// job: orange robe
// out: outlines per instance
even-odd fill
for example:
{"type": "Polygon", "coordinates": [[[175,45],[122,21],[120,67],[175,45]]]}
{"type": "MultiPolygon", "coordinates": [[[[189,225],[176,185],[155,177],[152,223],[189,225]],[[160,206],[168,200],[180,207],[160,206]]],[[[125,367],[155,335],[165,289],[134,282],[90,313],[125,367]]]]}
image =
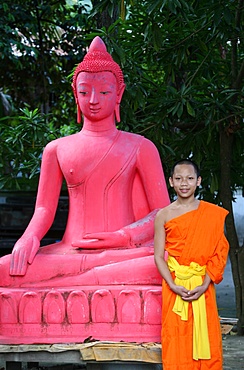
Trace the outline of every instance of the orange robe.
{"type": "MultiPolygon", "coordinates": [[[[162,358],[164,370],[222,370],[222,339],[217,308],[214,283],[220,283],[223,278],[223,274],[228,255],[229,245],[224,234],[224,220],[228,213],[225,209],[201,200],[198,209],[184,214],[169,221],[165,224],[166,238],[166,242],[165,249],[169,255],[175,258],[180,265],[190,265],[191,262],[195,262],[202,266],[206,265],[206,270],[212,281],[205,293],[207,320],[211,359],[205,359],[193,360],[193,318],[192,303],[189,304],[189,316],[187,321],[182,321],[180,316],[172,311],[175,302],[176,294],[171,291],[163,279],[162,335],[162,358]]],[[[174,272],[172,272],[173,280],[175,277],[174,272]]]]}

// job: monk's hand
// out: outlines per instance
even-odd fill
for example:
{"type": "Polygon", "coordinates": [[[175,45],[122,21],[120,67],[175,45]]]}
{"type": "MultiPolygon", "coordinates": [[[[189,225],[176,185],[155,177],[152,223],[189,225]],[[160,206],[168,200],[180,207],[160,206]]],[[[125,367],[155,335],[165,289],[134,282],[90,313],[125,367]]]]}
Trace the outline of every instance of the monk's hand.
{"type": "Polygon", "coordinates": [[[202,285],[196,287],[192,290],[190,290],[188,291],[186,296],[182,297],[183,300],[191,302],[192,301],[196,300],[203,294],[204,294],[207,288],[206,286],[202,285]]]}
{"type": "Polygon", "coordinates": [[[39,239],[35,236],[22,236],[16,243],[13,249],[11,257],[10,268],[10,275],[17,276],[21,276],[25,275],[27,270],[28,264],[32,263],[36,254],[39,249],[40,245],[40,243],[39,239]]]}
{"type": "Polygon", "coordinates": [[[127,247],[127,248],[131,247],[130,240],[130,235],[126,232],[123,230],[117,230],[119,231],[109,232],[99,232],[87,234],[83,236],[83,239],[76,241],[72,242],[72,246],[75,247],[86,249],[103,249],[110,248],[127,247]]]}
{"type": "Polygon", "coordinates": [[[178,295],[183,299],[185,299],[186,298],[188,294],[188,290],[183,286],[174,284],[171,288],[171,289],[174,293],[178,295]]]}

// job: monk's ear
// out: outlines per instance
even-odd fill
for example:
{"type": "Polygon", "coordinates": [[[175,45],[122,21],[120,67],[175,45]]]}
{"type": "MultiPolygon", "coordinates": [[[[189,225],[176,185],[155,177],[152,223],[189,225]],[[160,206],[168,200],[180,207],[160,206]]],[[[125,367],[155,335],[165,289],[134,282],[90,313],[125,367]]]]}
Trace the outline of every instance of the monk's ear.
{"type": "Polygon", "coordinates": [[[169,183],[172,188],[173,186],[173,181],[171,177],[169,177],[169,183]]]}
{"type": "Polygon", "coordinates": [[[200,186],[202,179],[200,175],[197,179],[197,186],[200,186]]]}

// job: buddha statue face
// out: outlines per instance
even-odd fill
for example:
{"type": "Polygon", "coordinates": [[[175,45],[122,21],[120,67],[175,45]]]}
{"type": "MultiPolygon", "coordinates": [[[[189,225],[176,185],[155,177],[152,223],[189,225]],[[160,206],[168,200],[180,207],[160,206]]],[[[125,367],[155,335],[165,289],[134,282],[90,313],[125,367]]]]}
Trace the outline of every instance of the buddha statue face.
{"type": "MultiPolygon", "coordinates": [[[[84,115],[84,104],[86,100],[80,97],[86,96],[82,93],[79,93],[82,85],[84,89],[84,78],[91,86],[91,81],[96,81],[96,92],[100,82],[102,90],[103,90],[105,86],[107,91],[100,91],[101,95],[105,95],[107,100],[116,93],[116,103],[114,107],[114,115],[118,123],[120,120],[119,107],[125,87],[122,71],[117,63],[116,64],[108,52],[104,43],[100,37],[95,37],[90,46],[88,52],[81,63],[76,67],[73,78],[72,86],[77,106],[77,122],[81,123],[81,111],[84,115]],[[108,85],[110,85],[109,89],[110,93],[108,93],[108,85]],[[116,89],[114,91],[114,84],[116,85],[116,89]]],[[[99,115],[94,113],[94,117],[99,115]]]]}
{"type": "Polygon", "coordinates": [[[76,88],[78,105],[84,117],[85,117],[92,122],[96,122],[112,117],[112,121],[113,119],[115,110],[116,110],[118,96],[117,93],[117,83],[116,78],[113,73],[106,71],[102,72],[98,72],[94,73],[86,72],[80,72],[77,78],[76,83],[76,88]]]}

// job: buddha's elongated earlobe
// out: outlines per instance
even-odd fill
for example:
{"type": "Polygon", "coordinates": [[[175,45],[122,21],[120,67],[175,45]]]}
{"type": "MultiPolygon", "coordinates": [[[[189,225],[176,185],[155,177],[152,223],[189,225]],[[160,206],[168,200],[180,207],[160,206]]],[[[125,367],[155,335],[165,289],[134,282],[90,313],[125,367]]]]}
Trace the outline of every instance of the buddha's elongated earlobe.
{"type": "Polygon", "coordinates": [[[116,122],[118,122],[119,124],[120,120],[120,103],[116,103],[115,110],[115,116],[116,122]]]}
{"type": "Polygon", "coordinates": [[[117,122],[120,122],[120,103],[122,99],[122,98],[125,88],[126,85],[124,83],[120,88],[120,89],[118,93],[117,100],[115,108],[115,117],[117,122]]]}
{"type": "Polygon", "coordinates": [[[79,106],[77,94],[75,84],[73,83],[71,84],[74,95],[77,109],[77,123],[81,124],[79,123],[81,123],[82,114],[79,106]]]}
{"type": "Polygon", "coordinates": [[[82,117],[81,111],[78,103],[77,105],[77,123],[79,123],[80,125],[81,121],[81,115],[82,117]]]}

